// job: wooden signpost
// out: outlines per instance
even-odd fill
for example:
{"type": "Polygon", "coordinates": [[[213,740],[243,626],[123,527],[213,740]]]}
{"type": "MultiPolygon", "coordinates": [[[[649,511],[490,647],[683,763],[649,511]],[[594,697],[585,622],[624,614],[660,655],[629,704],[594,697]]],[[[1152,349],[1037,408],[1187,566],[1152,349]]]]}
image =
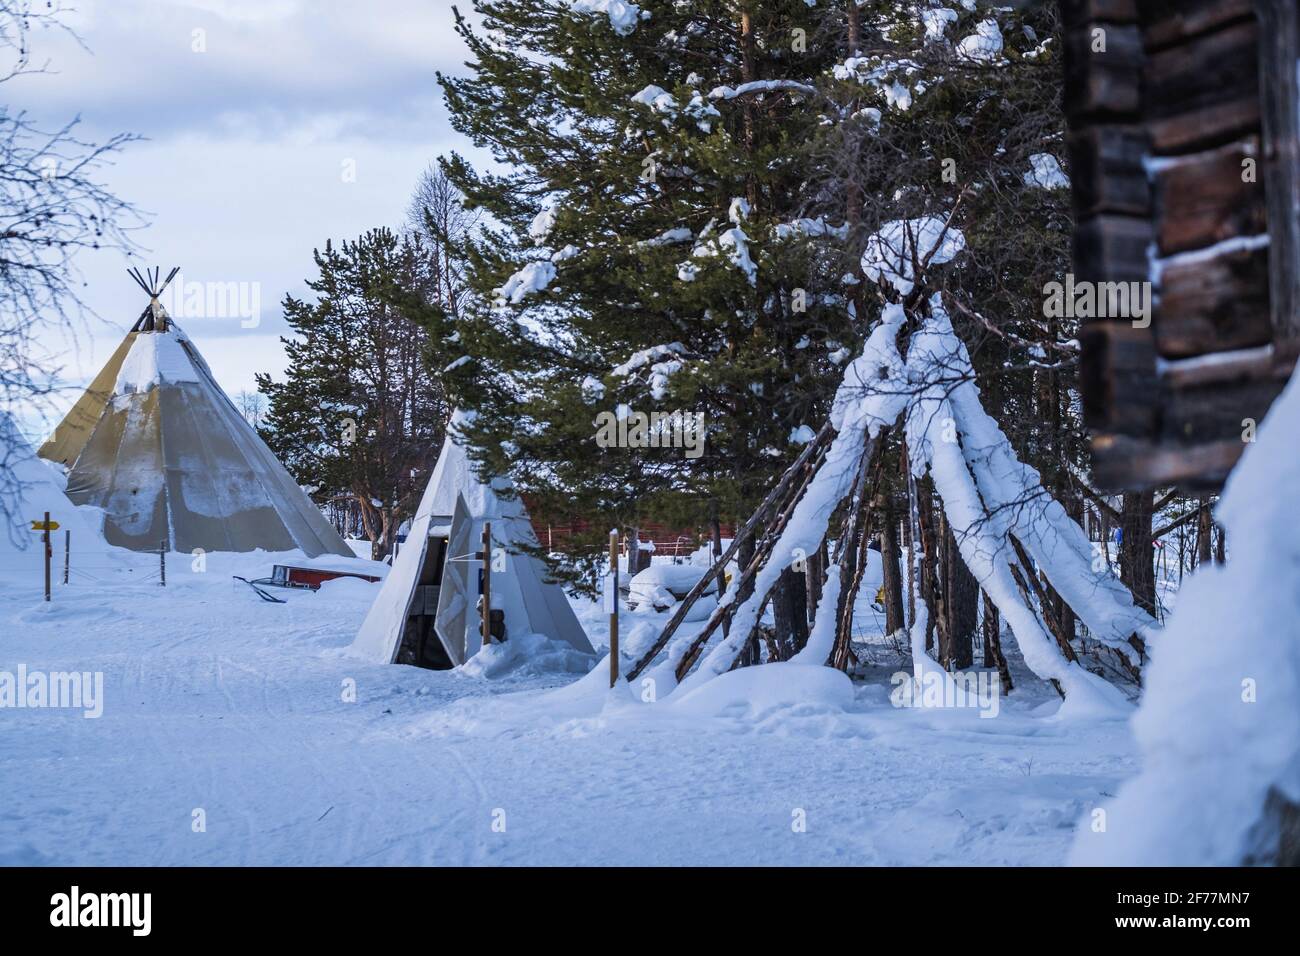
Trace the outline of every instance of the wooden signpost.
{"type": "Polygon", "coordinates": [[[619,533],[616,528],[610,531],[609,553],[610,557],[610,584],[606,599],[607,609],[609,616],[610,687],[612,688],[617,684],[619,677],[618,607],[619,579],[618,555],[619,549],[619,533]]]}
{"type": "Polygon", "coordinates": [[[50,541],[50,532],[58,527],[58,523],[52,523],[50,519],[50,513],[46,511],[42,522],[33,521],[33,529],[42,531],[42,542],[44,573],[44,600],[48,603],[51,599],[51,563],[52,551],[50,541]]]}
{"type": "Polygon", "coordinates": [[[41,532],[44,570],[44,600],[48,602],[51,598],[51,559],[52,555],[51,540],[51,532],[60,528],[58,522],[51,521],[49,512],[44,512],[44,519],[31,519],[31,530],[41,532]]]}

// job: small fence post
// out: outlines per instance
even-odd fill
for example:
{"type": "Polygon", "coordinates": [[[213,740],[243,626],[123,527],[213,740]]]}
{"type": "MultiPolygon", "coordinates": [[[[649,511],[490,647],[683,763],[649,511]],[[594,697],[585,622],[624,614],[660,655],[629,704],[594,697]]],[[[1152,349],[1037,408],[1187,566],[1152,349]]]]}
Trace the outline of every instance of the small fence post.
{"type": "Polygon", "coordinates": [[[166,570],[165,559],[167,542],[165,539],[160,541],[159,555],[160,559],[160,586],[166,587],[166,570]]]}
{"type": "Polygon", "coordinates": [[[50,514],[47,510],[44,514],[44,522],[42,535],[44,571],[44,600],[48,603],[51,599],[51,562],[52,552],[50,540],[50,514]]]}
{"type": "Polygon", "coordinates": [[[618,604],[619,592],[619,533],[616,528],[610,532],[611,598],[609,609],[610,688],[616,687],[619,678],[618,604]]]}
{"type": "Polygon", "coordinates": [[[482,566],[482,613],[481,617],[482,647],[488,647],[491,642],[491,522],[485,522],[482,533],[482,550],[481,554],[482,566]]]}
{"type": "Polygon", "coordinates": [[[63,584],[67,585],[69,582],[70,554],[70,529],[65,530],[65,559],[63,573],[63,584]]]}

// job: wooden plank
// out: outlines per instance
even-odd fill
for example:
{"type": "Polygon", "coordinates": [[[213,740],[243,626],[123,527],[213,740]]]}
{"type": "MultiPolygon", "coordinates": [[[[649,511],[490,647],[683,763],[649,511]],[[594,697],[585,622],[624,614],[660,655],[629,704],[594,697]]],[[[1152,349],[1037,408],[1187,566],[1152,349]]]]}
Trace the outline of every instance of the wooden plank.
{"type": "Polygon", "coordinates": [[[1065,34],[1065,67],[1063,98],[1066,114],[1075,123],[1085,117],[1126,120],[1136,118],[1141,109],[1140,76],[1143,54],[1140,35],[1136,25],[1087,24],[1065,34]],[[1100,30],[1104,36],[1105,52],[1094,51],[1094,30],[1100,30]]]}
{"type": "Polygon", "coordinates": [[[1271,345],[1206,356],[1196,356],[1189,360],[1166,362],[1160,369],[1161,379],[1165,387],[1175,391],[1216,384],[1269,379],[1288,380],[1295,367],[1295,358],[1278,354],[1271,345]]]}
{"type": "Polygon", "coordinates": [[[1140,14],[1144,43],[1149,53],[1159,48],[1181,43],[1201,34],[1221,28],[1236,21],[1254,16],[1253,0],[1142,0],[1140,14]]]}
{"type": "Polygon", "coordinates": [[[1156,412],[1159,395],[1155,350],[1151,330],[1134,328],[1131,322],[1099,321],[1083,325],[1079,334],[1081,349],[1080,373],[1085,424],[1091,429],[1137,437],[1154,437],[1157,426],[1156,412]]]}
{"type": "Polygon", "coordinates": [[[1154,194],[1157,223],[1157,247],[1162,256],[1209,246],[1230,238],[1257,236],[1267,229],[1264,185],[1259,181],[1258,168],[1249,176],[1243,162],[1258,163],[1259,147],[1255,137],[1220,148],[1195,154],[1177,161],[1157,165],[1154,175],[1154,194]]]}
{"type": "Polygon", "coordinates": [[[1242,439],[1243,421],[1249,419],[1257,425],[1262,421],[1272,403],[1285,385],[1285,378],[1269,377],[1232,382],[1220,382],[1184,389],[1165,389],[1160,437],[1171,443],[1194,445],[1242,439]]]}
{"type": "Polygon", "coordinates": [[[1261,172],[1266,191],[1271,254],[1269,288],[1271,321],[1276,341],[1293,341],[1300,337],[1300,228],[1300,94],[1297,77],[1297,61],[1300,57],[1300,17],[1295,0],[1257,0],[1260,22],[1260,70],[1267,80],[1260,85],[1264,156],[1261,172]]]}
{"type": "Polygon", "coordinates": [[[1073,255],[1076,279],[1084,281],[1147,281],[1149,277],[1148,246],[1153,242],[1153,230],[1149,219],[1105,214],[1075,223],[1073,255]]]}
{"type": "Polygon", "coordinates": [[[1153,151],[1158,155],[1194,151],[1219,145],[1255,132],[1259,126],[1258,27],[1252,18],[1152,54],[1144,73],[1143,109],[1149,120],[1153,151]]]}
{"type": "Polygon", "coordinates": [[[1095,125],[1074,131],[1068,136],[1067,143],[1076,220],[1104,213],[1114,213],[1135,216],[1148,216],[1151,208],[1150,185],[1143,161],[1148,145],[1145,129],[1137,125],[1095,125]]]}
{"type": "Polygon", "coordinates": [[[1172,445],[1136,440],[1127,436],[1099,432],[1091,437],[1093,477],[1098,489],[1106,492],[1136,491],[1173,485],[1190,492],[1214,491],[1220,488],[1246,446],[1238,439],[1191,446],[1172,445]]]}
{"type": "Polygon", "coordinates": [[[1164,357],[1177,358],[1264,345],[1272,341],[1273,333],[1268,311],[1268,272],[1269,250],[1264,247],[1229,252],[1209,260],[1192,260],[1164,266],[1161,271],[1159,299],[1153,324],[1157,352],[1164,357]]]}

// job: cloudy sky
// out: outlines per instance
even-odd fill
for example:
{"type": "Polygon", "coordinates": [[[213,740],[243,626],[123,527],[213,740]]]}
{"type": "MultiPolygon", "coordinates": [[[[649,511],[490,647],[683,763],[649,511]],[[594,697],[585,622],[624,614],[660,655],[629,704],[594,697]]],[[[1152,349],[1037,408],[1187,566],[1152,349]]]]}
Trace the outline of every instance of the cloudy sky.
{"type": "Polygon", "coordinates": [[[463,73],[467,53],[452,27],[451,0],[70,0],[78,9],[66,18],[85,44],[47,31],[33,35],[34,61],[48,59],[55,74],[26,77],[5,86],[10,106],[27,110],[48,128],[80,114],[82,138],[99,140],[121,131],[148,138],[127,148],[102,178],[120,195],[149,213],[149,225],[135,235],[144,250],[130,262],[120,253],[107,251],[81,257],[85,301],[100,317],[70,341],[59,341],[67,381],[87,382],[143,308],[142,295],[125,273],[126,265],[181,267],[186,283],[239,283],[260,299],[260,317],[192,318],[180,320],[230,394],[253,387],[253,372],[283,370],[281,300],[286,292],[305,296],[313,248],[381,225],[400,226],[415,180],[436,156],[455,150],[484,159],[450,128],[434,73],[463,73]]]}

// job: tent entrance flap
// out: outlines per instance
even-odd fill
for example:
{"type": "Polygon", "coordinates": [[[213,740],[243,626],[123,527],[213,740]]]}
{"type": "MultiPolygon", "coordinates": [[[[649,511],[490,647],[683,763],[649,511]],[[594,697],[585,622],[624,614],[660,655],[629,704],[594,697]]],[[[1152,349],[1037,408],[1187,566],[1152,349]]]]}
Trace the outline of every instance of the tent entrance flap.
{"type": "Polygon", "coordinates": [[[472,616],[474,608],[474,596],[471,592],[471,561],[465,557],[472,551],[476,523],[470,518],[464,496],[458,493],[448,539],[449,556],[452,560],[445,562],[444,582],[439,595],[435,629],[456,665],[462,664],[480,650],[481,640],[476,629],[472,629],[472,616]]]}
{"type": "Polygon", "coordinates": [[[440,670],[455,666],[434,629],[448,547],[445,524],[441,534],[430,533],[408,609],[396,662],[440,670]]]}

